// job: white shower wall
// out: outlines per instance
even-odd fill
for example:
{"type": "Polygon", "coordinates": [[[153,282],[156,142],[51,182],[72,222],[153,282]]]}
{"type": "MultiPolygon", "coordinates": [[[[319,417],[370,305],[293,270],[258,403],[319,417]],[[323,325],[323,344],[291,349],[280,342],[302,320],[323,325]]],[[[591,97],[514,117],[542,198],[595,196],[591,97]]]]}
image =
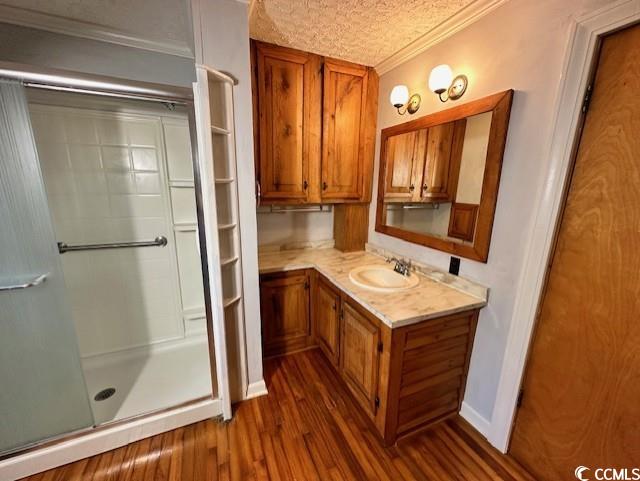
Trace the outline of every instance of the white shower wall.
{"type": "Polygon", "coordinates": [[[212,394],[202,276],[198,240],[193,166],[188,123],[184,114],[158,115],[158,110],[136,112],[131,106],[96,104],[96,108],[85,107],[90,101],[68,97],[74,108],[63,106],[63,97],[48,105],[32,101],[30,107],[32,123],[57,240],[68,245],[153,240],[158,236],[167,236],[168,246],[67,252],[61,255],[66,286],[76,327],[87,387],[97,423],[120,419],[171,406],[212,394]],[[116,388],[116,394],[104,401],[93,401],[95,394],[108,387],[116,388]]]}
{"type": "Polygon", "coordinates": [[[70,252],[61,256],[83,356],[92,356],[183,337],[186,331],[194,332],[203,331],[204,308],[202,284],[196,240],[195,206],[188,127],[186,121],[87,110],[50,106],[32,105],[32,121],[58,241],[74,244],[150,240],[162,235],[170,240],[168,248],[151,247],[147,248],[70,252]],[[163,138],[166,143],[167,170],[165,164],[163,138]],[[171,246],[175,229],[175,248],[171,246]],[[176,179],[179,187],[170,186],[176,179]]]}

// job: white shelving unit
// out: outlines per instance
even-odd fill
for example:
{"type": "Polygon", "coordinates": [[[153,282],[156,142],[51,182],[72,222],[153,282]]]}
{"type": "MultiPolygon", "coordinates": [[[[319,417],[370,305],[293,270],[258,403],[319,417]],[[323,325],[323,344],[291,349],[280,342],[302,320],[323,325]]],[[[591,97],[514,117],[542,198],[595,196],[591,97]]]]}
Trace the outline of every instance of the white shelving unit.
{"type": "Polygon", "coordinates": [[[237,185],[233,103],[234,80],[224,74],[203,66],[198,66],[195,99],[204,212],[207,231],[207,246],[209,273],[212,298],[213,329],[219,394],[223,404],[223,415],[225,419],[231,419],[230,392],[237,393],[247,384],[246,375],[239,367],[243,364],[239,361],[244,355],[244,324],[241,251],[238,212],[238,189],[237,185]]]}

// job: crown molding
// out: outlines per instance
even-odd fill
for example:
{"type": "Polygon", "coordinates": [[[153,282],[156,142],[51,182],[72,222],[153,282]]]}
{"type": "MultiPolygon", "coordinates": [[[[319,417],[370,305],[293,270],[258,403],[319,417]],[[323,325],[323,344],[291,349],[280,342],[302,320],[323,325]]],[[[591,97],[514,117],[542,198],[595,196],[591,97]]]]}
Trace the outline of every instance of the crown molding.
{"type": "Polygon", "coordinates": [[[131,33],[100,25],[35,11],[6,5],[0,5],[0,22],[8,23],[76,37],[84,38],[173,55],[192,59],[194,55],[190,45],[186,42],[175,41],[170,42],[157,39],[144,38],[131,33]]]}
{"type": "Polygon", "coordinates": [[[379,75],[386,73],[461,30],[475,22],[484,16],[508,1],[509,0],[478,0],[458,12],[422,36],[384,60],[373,66],[379,75]]]}

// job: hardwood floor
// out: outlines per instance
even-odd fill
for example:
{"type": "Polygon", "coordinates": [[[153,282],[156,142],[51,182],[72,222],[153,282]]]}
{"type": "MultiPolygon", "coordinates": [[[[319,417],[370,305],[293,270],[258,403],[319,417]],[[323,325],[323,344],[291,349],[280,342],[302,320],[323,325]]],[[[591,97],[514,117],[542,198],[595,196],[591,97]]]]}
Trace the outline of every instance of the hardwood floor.
{"type": "Polygon", "coordinates": [[[433,481],[466,480],[475,481],[490,480],[529,481],[533,480],[515,461],[491,448],[473,429],[460,418],[451,419],[400,441],[396,446],[384,448],[369,423],[347,392],[324,356],[316,349],[265,361],[265,374],[269,395],[241,403],[237,407],[233,420],[225,424],[210,420],[201,422],[128,445],[118,449],[27,478],[31,481],[96,481],[173,480],[177,481],[248,480],[309,480],[326,481],[369,480],[429,480],[433,481]]]}

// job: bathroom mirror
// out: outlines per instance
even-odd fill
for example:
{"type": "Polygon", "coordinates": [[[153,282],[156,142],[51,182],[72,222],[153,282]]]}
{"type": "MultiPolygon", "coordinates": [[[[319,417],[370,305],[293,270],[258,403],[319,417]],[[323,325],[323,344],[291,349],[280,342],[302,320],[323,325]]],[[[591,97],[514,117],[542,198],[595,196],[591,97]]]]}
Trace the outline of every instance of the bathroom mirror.
{"type": "Polygon", "coordinates": [[[509,90],[382,130],[376,220],[376,231],[412,242],[483,262],[487,261],[513,91],[509,90]]]}

